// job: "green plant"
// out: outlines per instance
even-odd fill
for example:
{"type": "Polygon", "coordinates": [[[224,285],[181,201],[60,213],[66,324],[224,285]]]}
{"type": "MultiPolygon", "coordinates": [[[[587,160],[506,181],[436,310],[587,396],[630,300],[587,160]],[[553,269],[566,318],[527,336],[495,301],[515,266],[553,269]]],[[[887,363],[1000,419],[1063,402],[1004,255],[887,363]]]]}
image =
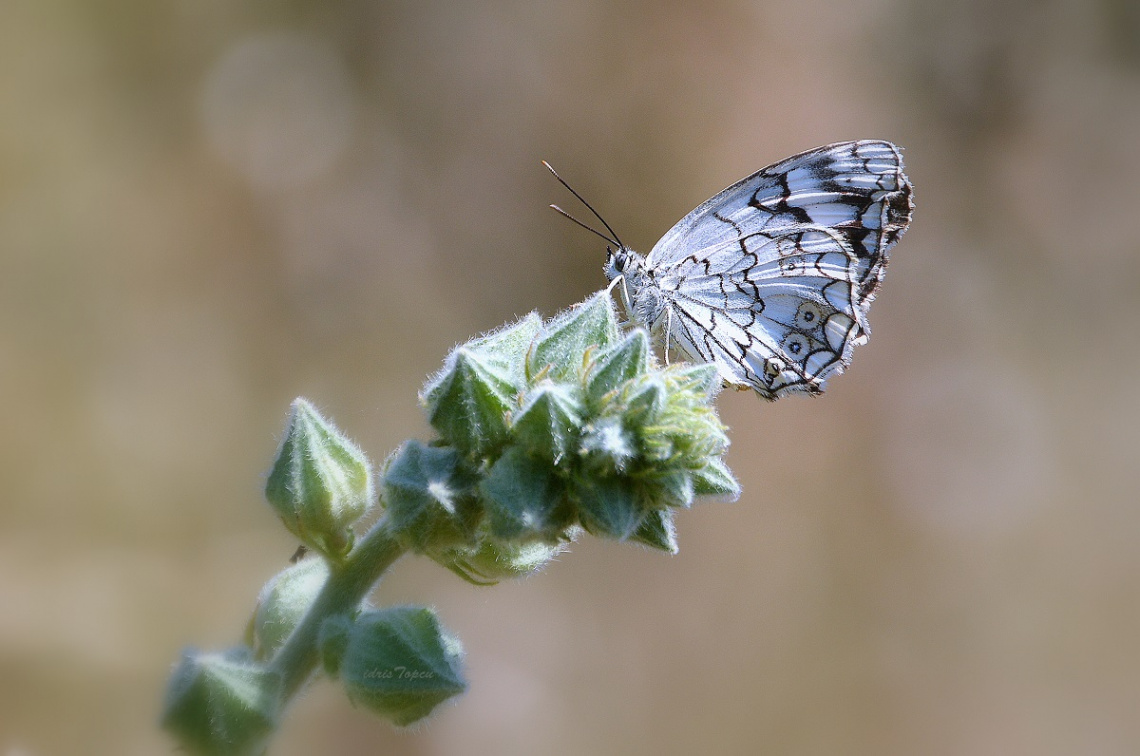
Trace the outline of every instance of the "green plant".
{"type": "Polygon", "coordinates": [[[534,573],[584,532],[676,553],[674,513],[702,496],[736,498],[739,486],[722,460],[729,442],[712,402],[721,382],[712,365],[657,365],[645,330],[620,331],[609,297],[600,293],[544,324],[536,314],[455,348],[419,396],[438,438],[429,443],[408,440],[383,463],[376,486],[367,457],[303,399],[295,400],[265,495],[287,528],[313,553],[272,578],[263,590],[243,645],[220,653],[185,652],[169,683],[162,724],[193,754],[256,754],[263,751],[289,699],[319,671],[341,682],[350,700],[401,726],[426,717],[438,704],[466,690],[460,645],[428,607],[372,607],[366,597],[382,574],[407,551],[429,557],[475,585],[534,573]],[[373,508],[381,515],[361,537],[355,538],[353,527],[373,508]]]}

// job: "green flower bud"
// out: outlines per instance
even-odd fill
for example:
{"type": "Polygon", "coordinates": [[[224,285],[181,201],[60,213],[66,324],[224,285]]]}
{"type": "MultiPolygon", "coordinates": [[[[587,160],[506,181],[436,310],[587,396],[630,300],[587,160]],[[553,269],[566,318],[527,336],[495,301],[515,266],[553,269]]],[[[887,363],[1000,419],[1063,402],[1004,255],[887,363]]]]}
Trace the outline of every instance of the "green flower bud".
{"type": "Polygon", "coordinates": [[[677,553],[679,547],[676,538],[676,529],[674,523],[674,511],[667,509],[656,509],[647,514],[635,533],[628,540],[641,543],[652,548],[664,551],[671,554],[677,553]]]}
{"type": "Polygon", "coordinates": [[[695,486],[692,473],[686,469],[678,467],[669,467],[662,470],[653,470],[643,476],[640,480],[642,487],[642,497],[657,507],[662,506],[687,508],[692,505],[695,494],[695,486]]]}
{"type": "Polygon", "coordinates": [[[358,448],[327,421],[306,400],[298,399],[293,402],[282,443],[267,482],[265,496],[287,528],[311,549],[337,559],[352,547],[351,525],[367,512],[373,501],[372,479],[367,458],[358,448]]]}
{"type": "Polygon", "coordinates": [[[574,496],[579,506],[579,516],[581,524],[587,531],[595,535],[623,540],[634,534],[647,513],[639,505],[634,482],[624,477],[584,476],[574,481],[574,496]]]}
{"type": "Polygon", "coordinates": [[[405,726],[425,717],[442,702],[465,691],[466,683],[462,675],[462,648],[458,640],[442,627],[434,611],[424,607],[397,607],[362,613],[352,624],[339,666],[340,676],[347,694],[351,700],[398,725],[405,726]]]}
{"type": "Polygon", "coordinates": [[[582,421],[583,408],[572,387],[543,380],[525,396],[522,406],[514,416],[512,423],[512,434],[515,441],[533,453],[557,461],[576,449],[582,421]]]}
{"type": "Polygon", "coordinates": [[[481,514],[472,494],[474,476],[463,469],[458,451],[447,447],[430,447],[414,440],[405,443],[391,458],[384,472],[382,484],[387,515],[393,529],[410,548],[418,552],[431,554],[456,545],[471,543],[481,514]]]}
{"type": "Polygon", "coordinates": [[[720,459],[714,458],[708,460],[703,466],[693,471],[694,491],[695,495],[717,497],[732,501],[738,500],[741,492],[739,485],[725,463],[720,459]]]}
{"type": "Polygon", "coordinates": [[[665,405],[656,418],[639,429],[640,441],[648,456],[666,462],[673,460],[689,469],[703,467],[709,460],[721,458],[729,446],[726,429],[717,416],[714,407],[710,404],[711,398],[706,380],[708,373],[701,369],[713,366],[685,367],[668,367],[660,373],[667,387],[665,405]]]}
{"type": "Polygon", "coordinates": [[[572,513],[566,506],[563,486],[550,462],[531,456],[519,447],[511,447],[493,465],[479,486],[480,495],[487,513],[491,534],[498,539],[521,541],[530,540],[552,540],[572,524],[572,513]]]}
{"type": "MultiPolygon", "coordinates": [[[[670,387],[667,382],[658,375],[648,374],[635,377],[623,386],[617,401],[606,408],[609,413],[620,413],[634,427],[641,427],[656,423],[665,410],[669,399],[670,387]]],[[[655,458],[664,460],[667,456],[655,458]]]]}
{"type": "Polygon", "coordinates": [[[475,455],[484,453],[503,443],[506,439],[508,414],[516,405],[519,388],[507,373],[464,347],[460,347],[449,356],[444,369],[425,390],[422,399],[428,411],[428,420],[445,440],[466,454],[475,455]]]}
{"type": "Polygon", "coordinates": [[[672,521],[658,510],[690,506],[698,495],[736,496],[739,488],[722,460],[729,441],[712,402],[722,384],[714,365],[657,366],[645,329],[636,329],[621,338],[611,299],[601,292],[542,325],[534,314],[514,325],[459,347],[422,393],[431,421],[443,437],[433,454],[439,457],[442,472],[432,475],[404,471],[406,448],[392,464],[385,490],[390,515],[411,546],[473,582],[483,583],[530,570],[529,562],[494,551],[538,543],[551,548],[575,525],[608,538],[633,538],[670,551],[676,547],[672,521]],[[453,469],[466,471],[460,480],[446,480],[453,469]]]}
{"type": "Polygon", "coordinates": [[[584,302],[557,316],[547,323],[531,348],[528,359],[527,375],[532,379],[544,376],[557,381],[578,379],[585,367],[585,354],[588,347],[605,348],[619,339],[619,329],[611,300],[605,292],[599,292],[584,302]]]}
{"type": "Polygon", "coordinates": [[[525,359],[536,336],[542,328],[542,321],[537,313],[531,312],[518,321],[467,342],[464,347],[498,368],[502,372],[510,377],[521,392],[526,383],[525,370],[525,359]]]}
{"type": "Polygon", "coordinates": [[[590,401],[596,404],[600,402],[605,395],[616,390],[627,382],[647,372],[650,365],[650,351],[648,338],[645,330],[637,329],[628,335],[623,341],[595,354],[587,373],[586,388],[590,401]]]}
{"type": "Polygon", "coordinates": [[[504,441],[507,431],[507,414],[517,407],[517,397],[525,388],[525,355],[542,323],[536,314],[532,313],[514,324],[469,342],[453,350],[445,361],[443,369],[428,381],[421,393],[421,402],[427,411],[429,421],[445,440],[467,455],[479,455],[491,451],[504,441]]]}
{"type": "Polygon", "coordinates": [[[306,613],[328,580],[329,568],[327,560],[310,556],[286,568],[266,583],[259,596],[253,622],[253,631],[257,658],[262,659],[268,658],[283,644],[306,613]]]}
{"type": "Polygon", "coordinates": [[[196,754],[227,756],[260,754],[277,723],[282,707],[280,676],[249,660],[248,649],[243,647],[221,654],[185,652],[169,683],[161,724],[189,751],[196,754]]]}
{"type": "Polygon", "coordinates": [[[715,365],[709,363],[679,364],[668,367],[666,376],[674,390],[687,392],[696,403],[705,404],[718,395],[723,385],[715,365]]]}
{"type": "MultiPolygon", "coordinates": [[[[465,580],[475,585],[485,586],[494,584],[504,579],[524,577],[538,571],[566,549],[566,542],[549,543],[541,541],[518,543],[503,542],[496,539],[487,538],[478,548],[456,551],[439,561],[465,580]]],[[[571,540],[568,533],[565,540],[571,540]]]]}

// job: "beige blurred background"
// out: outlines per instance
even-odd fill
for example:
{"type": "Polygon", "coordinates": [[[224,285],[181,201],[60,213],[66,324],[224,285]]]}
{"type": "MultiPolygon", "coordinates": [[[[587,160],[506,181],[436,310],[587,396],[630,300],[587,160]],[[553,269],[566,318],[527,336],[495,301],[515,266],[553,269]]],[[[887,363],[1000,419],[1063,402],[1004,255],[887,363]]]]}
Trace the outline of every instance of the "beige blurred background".
{"type": "Polygon", "coordinates": [[[294,546],[259,493],[290,399],[308,396],[379,461],[405,437],[428,438],[415,393],[454,343],[536,308],[547,316],[602,287],[603,245],[544,207],[551,201],[575,207],[539,164],[547,158],[643,252],[685,212],[730,182],[794,152],[844,138],[889,138],[904,146],[918,206],[871,316],[875,336],[823,399],[767,402],[735,393],[720,400],[744,494],[739,504],[705,504],[679,517],[679,556],[588,539],[536,578],[478,590],[423,559],[401,561],[375,600],[431,603],[467,646],[470,693],[415,731],[400,733],[350,706],[334,686],[321,682],[293,708],[272,754],[1140,754],[1140,453],[1140,240],[1140,6],[1131,0],[1075,2],[895,0],[776,2],[483,2],[6,0],[0,13],[0,642],[0,754],[167,754],[173,746],[155,725],[168,672],[184,645],[219,648],[236,642],[261,583],[283,565],[294,546]]]}

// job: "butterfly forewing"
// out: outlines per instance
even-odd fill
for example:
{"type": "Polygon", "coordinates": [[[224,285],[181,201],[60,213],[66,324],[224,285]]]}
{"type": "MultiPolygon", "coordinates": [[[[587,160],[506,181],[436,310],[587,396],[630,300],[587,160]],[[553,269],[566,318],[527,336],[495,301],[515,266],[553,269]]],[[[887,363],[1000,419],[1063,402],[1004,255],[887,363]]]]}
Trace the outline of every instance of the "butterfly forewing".
{"type": "Polygon", "coordinates": [[[888,249],[907,227],[912,207],[910,185],[903,172],[899,149],[889,142],[868,140],[833,144],[806,152],[767,167],[721,192],[684,217],[654,247],[644,262],[654,284],[670,303],[667,320],[671,345],[689,358],[713,363],[727,384],[752,388],[769,400],[791,393],[821,393],[828,378],[841,372],[850,362],[852,349],[867,338],[866,311],[885,270],[888,249]]]}

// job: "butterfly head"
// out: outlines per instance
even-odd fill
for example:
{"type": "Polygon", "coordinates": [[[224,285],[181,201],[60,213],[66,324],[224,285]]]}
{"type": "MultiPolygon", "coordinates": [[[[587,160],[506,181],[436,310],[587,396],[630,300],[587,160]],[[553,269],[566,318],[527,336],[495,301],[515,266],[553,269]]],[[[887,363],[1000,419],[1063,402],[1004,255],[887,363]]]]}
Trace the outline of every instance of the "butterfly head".
{"type": "Polygon", "coordinates": [[[607,246],[607,257],[604,267],[604,271],[608,281],[612,281],[620,276],[624,275],[627,266],[629,262],[629,255],[626,249],[622,246],[614,247],[607,246]]]}
{"type": "Polygon", "coordinates": [[[646,273],[644,257],[625,246],[620,244],[613,247],[607,246],[607,258],[603,269],[608,280],[612,281],[619,277],[623,277],[630,280],[640,281],[646,273]]]}

